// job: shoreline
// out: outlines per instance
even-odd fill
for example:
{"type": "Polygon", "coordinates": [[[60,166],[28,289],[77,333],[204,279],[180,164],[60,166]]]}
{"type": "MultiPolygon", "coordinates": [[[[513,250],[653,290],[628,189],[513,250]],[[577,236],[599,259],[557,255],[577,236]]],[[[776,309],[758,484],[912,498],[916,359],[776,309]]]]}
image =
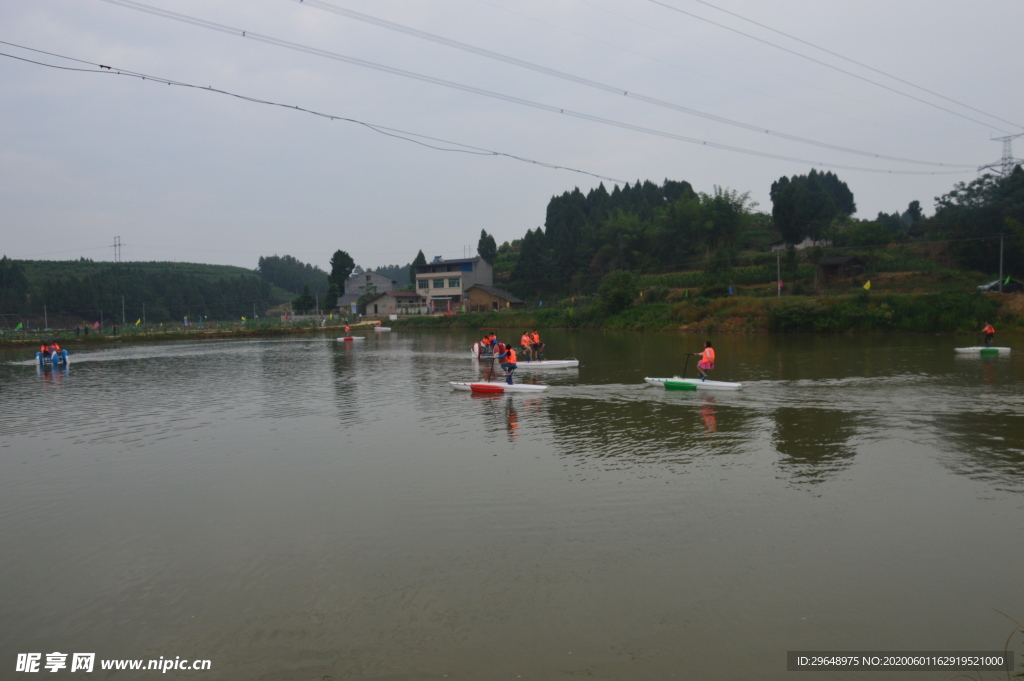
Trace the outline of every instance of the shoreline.
{"type": "MultiPolygon", "coordinates": [[[[948,333],[956,335],[978,335],[983,324],[991,322],[1000,336],[1024,334],[1024,294],[870,294],[864,293],[842,296],[789,296],[777,298],[738,296],[673,300],[672,293],[662,299],[632,305],[614,314],[604,309],[597,299],[577,303],[566,301],[531,310],[510,310],[406,317],[386,322],[394,330],[441,329],[476,330],[489,327],[518,331],[530,329],[573,329],[691,333],[763,334],[768,333],[850,334],[897,333],[948,333]]],[[[0,336],[0,348],[34,347],[44,338],[56,338],[67,347],[101,345],[123,342],[152,342],[196,340],[289,337],[343,332],[344,324],[312,325],[287,325],[263,322],[248,327],[189,329],[180,327],[161,331],[128,329],[116,335],[109,332],[75,336],[73,330],[38,332],[17,337],[0,336]]],[[[366,321],[350,324],[352,331],[372,331],[378,322],[366,321]]]]}

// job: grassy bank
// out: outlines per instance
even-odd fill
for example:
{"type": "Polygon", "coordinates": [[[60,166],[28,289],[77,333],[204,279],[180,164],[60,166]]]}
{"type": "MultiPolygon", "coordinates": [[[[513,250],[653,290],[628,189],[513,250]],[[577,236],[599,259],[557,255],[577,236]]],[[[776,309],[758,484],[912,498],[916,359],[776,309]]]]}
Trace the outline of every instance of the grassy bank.
{"type": "Polygon", "coordinates": [[[1000,331],[1024,331],[1024,294],[975,294],[953,293],[909,294],[873,294],[866,291],[856,294],[816,297],[794,296],[771,298],[756,296],[696,297],[679,300],[672,294],[652,297],[660,299],[634,305],[615,313],[608,313],[597,300],[580,303],[564,303],[534,310],[517,310],[408,318],[392,322],[396,328],[506,329],[515,334],[534,328],[592,328],[597,329],[750,332],[866,332],[889,331],[912,332],[975,332],[986,322],[994,323],[1000,331]]]}

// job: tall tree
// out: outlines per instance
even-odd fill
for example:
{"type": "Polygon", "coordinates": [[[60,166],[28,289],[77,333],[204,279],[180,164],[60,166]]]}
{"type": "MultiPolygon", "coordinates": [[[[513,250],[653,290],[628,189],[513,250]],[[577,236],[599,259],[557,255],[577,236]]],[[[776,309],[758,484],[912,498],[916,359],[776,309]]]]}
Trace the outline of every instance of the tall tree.
{"type": "Polygon", "coordinates": [[[478,255],[489,264],[493,265],[497,256],[497,245],[493,235],[488,235],[485,230],[481,230],[481,234],[478,243],[478,255]]]}
{"type": "Polygon", "coordinates": [[[839,216],[852,214],[856,209],[852,194],[847,185],[830,172],[822,174],[812,169],[808,175],[803,176],[783,177],[772,184],[770,195],[773,203],[772,215],[775,225],[785,241],[795,245],[807,237],[817,240],[821,238],[826,228],[839,216]]]}
{"type": "Polygon", "coordinates": [[[349,254],[342,250],[337,250],[333,255],[330,262],[331,266],[331,272],[329,276],[329,282],[335,284],[341,292],[345,290],[345,285],[355,266],[355,262],[349,254]]]}
{"type": "Polygon", "coordinates": [[[316,306],[316,300],[310,291],[308,284],[303,286],[302,293],[292,301],[292,306],[295,312],[302,314],[311,310],[316,306]]]}
{"type": "Polygon", "coordinates": [[[412,266],[425,265],[426,263],[426,259],[424,254],[422,250],[419,250],[416,256],[413,260],[411,264],[412,266]]]}

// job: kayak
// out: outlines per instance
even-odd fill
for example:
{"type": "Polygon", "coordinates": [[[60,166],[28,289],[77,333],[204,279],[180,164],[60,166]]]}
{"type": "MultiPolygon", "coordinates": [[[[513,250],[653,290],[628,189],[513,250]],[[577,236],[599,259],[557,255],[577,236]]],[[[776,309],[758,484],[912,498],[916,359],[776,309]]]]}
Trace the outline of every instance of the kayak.
{"type": "Polygon", "coordinates": [[[698,378],[682,378],[678,377],[668,378],[652,378],[648,377],[643,379],[649,384],[666,388],[668,390],[687,390],[706,389],[729,390],[736,390],[742,387],[741,383],[717,381],[711,380],[702,381],[698,378]]]}
{"type": "Polygon", "coordinates": [[[530,384],[516,384],[510,385],[504,382],[450,382],[450,385],[456,390],[469,391],[480,393],[530,392],[542,392],[548,390],[548,385],[530,384]]]}
{"type": "Polygon", "coordinates": [[[378,327],[374,327],[374,331],[381,332],[387,332],[391,331],[391,327],[376,326],[378,327]]]}
{"type": "Polygon", "coordinates": [[[995,347],[974,346],[970,347],[965,347],[955,348],[955,353],[968,354],[993,355],[1006,353],[1007,354],[1011,352],[1011,348],[1007,347],[995,347]]]}
{"type": "MultiPolygon", "coordinates": [[[[579,360],[572,358],[561,360],[549,360],[531,361],[521,360],[517,361],[517,366],[519,370],[530,369],[566,369],[579,367],[579,360]]],[[[474,354],[473,358],[485,363],[491,361],[492,357],[487,355],[477,358],[474,354]]]]}
{"type": "Polygon", "coordinates": [[[350,337],[341,337],[337,338],[337,341],[351,342],[352,341],[361,341],[366,338],[362,336],[352,336],[350,337]]]}

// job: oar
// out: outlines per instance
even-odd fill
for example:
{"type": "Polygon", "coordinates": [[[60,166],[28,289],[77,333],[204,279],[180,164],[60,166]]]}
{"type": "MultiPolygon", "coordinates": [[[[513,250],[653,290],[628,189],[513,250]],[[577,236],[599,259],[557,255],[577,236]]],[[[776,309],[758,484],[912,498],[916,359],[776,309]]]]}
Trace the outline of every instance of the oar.
{"type": "Polygon", "coordinates": [[[488,378],[487,376],[487,381],[490,382],[492,377],[493,371],[494,360],[494,356],[492,353],[489,369],[488,378]]]}
{"type": "Polygon", "coordinates": [[[682,375],[684,378],[685,374],[688,367],[689,358],[691,355],[691,353],[687,353],[686,360],[684,364],[684,371],[682,375]]]}

